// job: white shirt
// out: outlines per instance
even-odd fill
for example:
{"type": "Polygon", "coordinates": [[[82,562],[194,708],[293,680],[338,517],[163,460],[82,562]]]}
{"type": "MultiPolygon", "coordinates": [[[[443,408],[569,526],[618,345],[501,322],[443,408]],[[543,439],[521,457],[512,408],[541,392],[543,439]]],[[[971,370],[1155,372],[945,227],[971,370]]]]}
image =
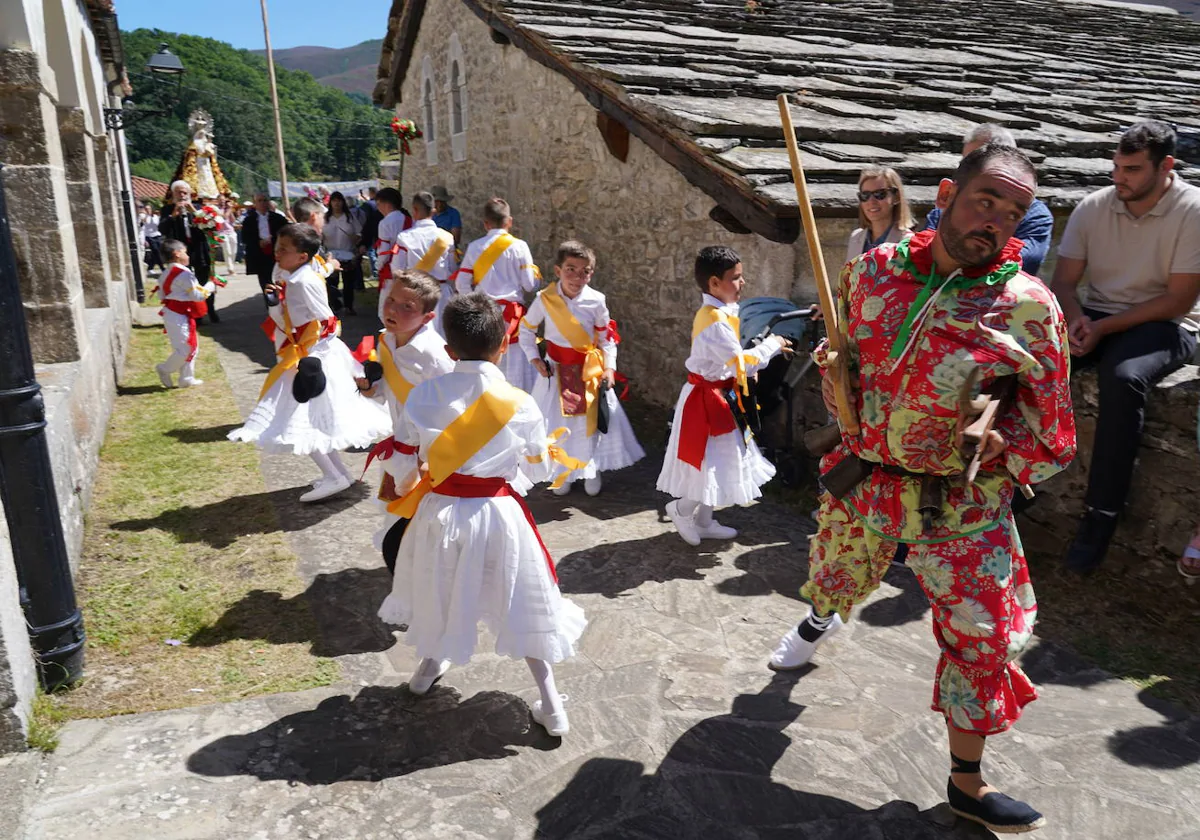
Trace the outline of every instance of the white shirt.
{"type": "Polygon", "coordinates": [[[159,296],[160,300],[195,301],[204,301],[209,294],[199,282],[190,268],[177,264],[170,264],[160,285],[159,296]]]}
{"type": "MultiPolygon", "coordinates": [[[[451,372],[420,384],[409,394],[402,433],[395,435],[397,442],[418,447],[418,455],[408,457],[396,452],[390,460],[404,458],[415,470],[418,456],[422,462],[427,461],[430,446],[450,424],[465,412],[490,385],[507,382],[499,368],[486,361],[458,361],[451,372]]],[[[554,469],[554,462],[547,457],[548,443],[544,418],[534,399],[524,392],[518,392],[520,403],[516,412],[506,425],[457,469],[460,474],[479,477],[501,477],[512,483],[521,480],[517,487],[548,480],[554,469]]]]}
{"type": "MultiPolygon", "coordinates": [[[[408,343],[401,347],[396,346],[395,337],[385,332],[378,340],[385,342],[401,375],[414,386],[451,371],[455,365],[445,350],[445,341],[434,329],[432,323],[421,327],[408,343]]],[[[386,400],[393,423],[393,436],[403,435],[402,421],[405,415],[405,404],[391,390],[385,377],[377,383],[376,397],[386,400]]]]}
{"type": "Polygon", "coordinates": [[[311,321],[325,322],[334,316],[329,306],[325,282],[314,269],[310,262],[292,273],[277,266],[273,275],[275,282],[283,282],[285,286],[280,305],[269,308],[269,315],[281,329],[276,332],[276,347],[281,346],[285,327],[283,314],[285,307],[290,318],[292,329],[298,331],[311,321]]]}
{"type": "MultiPolygon", "coordinates": [[[[606,369],[616,369],[617,344],[608,338],[609,312],[604,295],[587,284],[574,299],[569,298],[559,290],[560,296],[573,316],[591,336],[604,355],[604,365],[606,369]]],[[[547,290],[543,290],[537,296],[524,317],[519,334],[520,346],[531,362],[539,357],[537,345],[536,326],[544,323],[544,340],[563,347],[572,347],[571,342],[565,338],[554,322],[547,313],[542,300],[547,290]]]]}
{"type": "MultiPolygon", "coordinates": [[[[410,229],[399,234],[398,241],[400,249],[393,258],[391,263],[393,271],[415,268],[436,240],[440,230],[431,219],[422,219],[414,222],[410,229]]],[[[429,272],[436,279],[443,282],[447,281],[457,268],[453,243],[446,251],[429,272]]]]}
{"type": "Polygon", "coordinates": [[[147,214],[143,219],[141,227],[142,235],[146,238],[152,238],[161,235],[159,229],[159,217],[154,214],[147,214]]]}
{"type": "Polygon", "coordinates": [[[269,225],[269,214],[264,214],[260,212],[256,211],[258,231],[258,239],[265,241],[270,241],[271,235],[269,225]]]}
{"type": "MultiPolygon", "coordinates": [[[[765,364],[782,349],[783,339],[777,335],[772,335],[755,348],[743,350],[739,337],[730,325],[722,320],[709,325],[693,340],[690,354],[684,365],[687,370],[711,381],[718,381],[733,378],[737,372],[733,362],[739,354],[744,357],[746,374],[752,374],[765,364]]],[[[731,317],[737,317],[739,309],[738,303],[727,304],[708,294],[703,294],[703,303],[719,309],[731,317]]]]}
{"type": "Polygon", "coordinates": [[[332,215],[326,221],[322,235],[323,244],[338,260],[347,260],[351,258],[363,226],[350,213],[345,213],[340,216],[332,215]]]}
{"type": "Polygon", "coordinates": [[[482,280],[476,284],[473,267],[486,248],[499,236],[506,231],[496,228],[488,232],[485,236],[470,243],[463,258],[462,266],[455,278],[455,286],[460,293],[467,294],[473,291],[482,291],[494,299],[523,302],[527,293],[538,290],[538,280],[530,249],[527,243],[517,238],[498,258],[482,280]]]}
{"type": "Polygon", "coordinates": [[[388,251],[403,230],[408,218],[405,214],[397,210],[393,211],[380,221],[378,228],[378,238],[383,244],[379,250],[388,251]]]}

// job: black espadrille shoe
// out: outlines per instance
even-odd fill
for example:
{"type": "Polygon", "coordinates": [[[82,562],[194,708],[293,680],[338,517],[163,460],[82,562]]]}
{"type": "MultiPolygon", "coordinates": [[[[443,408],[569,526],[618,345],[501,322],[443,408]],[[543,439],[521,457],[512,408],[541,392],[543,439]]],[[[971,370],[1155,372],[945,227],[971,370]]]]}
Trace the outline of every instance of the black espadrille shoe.
{"type": "MultiPolygon", "coordinates": [[[[961,817],[981,824],[995,834],[1015,834],[1031,832],[1043,827],[1046,822],[1044,816],[1026,803],[1014,799],[1000,792],[989,792],[980,799],[976,799],[958,788],[950,778],[947,787],[947,799],[951,811],[961,817]]],[[[952,772],[971,774],[980,773],[980,761],[966,761],[952,755],[952,772]]]]}

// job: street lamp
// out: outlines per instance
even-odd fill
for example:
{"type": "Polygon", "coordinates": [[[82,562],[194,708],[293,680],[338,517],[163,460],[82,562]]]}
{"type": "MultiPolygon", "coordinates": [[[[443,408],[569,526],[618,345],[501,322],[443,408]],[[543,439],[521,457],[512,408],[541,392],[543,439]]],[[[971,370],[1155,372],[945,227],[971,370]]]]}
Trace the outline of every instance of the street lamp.
{"type": "Polygon", "coordinates": [[[172,107],[179,101],[183,75],[186,71],[180,59],[170,51],[167,44],[163,42],[157,52],[153,54],[145,65],[145,69],[156,83],[157,90],[166,92],[162,106],[156,109],[148,108],[134,110],[131,99],[125,99],[122,104],[127,104],[132,107],[122,108],[104,108],[105,129],[120,131],[128,126],[150,117],[167,115],[172,107]],[[170,90],[169,83],[174,80],[174,89],[170,90]]]}

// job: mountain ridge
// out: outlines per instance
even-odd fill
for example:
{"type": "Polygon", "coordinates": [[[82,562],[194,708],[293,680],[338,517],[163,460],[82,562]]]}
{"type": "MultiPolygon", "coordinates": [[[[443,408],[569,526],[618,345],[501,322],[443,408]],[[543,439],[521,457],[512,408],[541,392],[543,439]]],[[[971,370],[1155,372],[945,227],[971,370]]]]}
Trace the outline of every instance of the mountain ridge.
{"type": "MultiPolygon", "coordinates": [[[[353,46],[342,48],[333,48],[314,45],[306,45],[274,50],[274,57],[277,64],[288,69],[308,72],[319,82],[350,93],[369,97],[375,83],[375,75],[382,45],[382,39],[369,39],[353,46]]],[[[255,54],[265,57],[265,50],[249,50],[255,54]]]]}

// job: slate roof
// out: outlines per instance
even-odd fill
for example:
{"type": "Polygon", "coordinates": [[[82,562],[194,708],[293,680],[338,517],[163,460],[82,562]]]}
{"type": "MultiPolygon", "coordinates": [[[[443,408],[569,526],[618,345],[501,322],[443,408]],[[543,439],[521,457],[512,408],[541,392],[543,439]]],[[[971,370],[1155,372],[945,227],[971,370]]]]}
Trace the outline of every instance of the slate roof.
{"type": "MultiPolygon", "coordinates": [[[[817,215],[854,215],[857,172],[868,163],[886,163],[903,174],[915,204],[930,204],[937,183],[958,161],[962,136],[976,123],[997,122],[1009,127],[1040,168],[1040,195],[1058,212],[1066,212],[1085,194],[1107,183],[1115,135],[1138,118],[1153,117],[1176,123],[1182,133],[1181,156],[1200,162],[1200,25],[1167,9],[1093,0],[757,0],[460,0],[511,44],[568,77],[598,109],[619,121],[747,227],[773,240],[793,241],[800,228],[774,96],[788,92],[817,215]]],[[[397,100],[426,0],[394,0],[375,98],[390,107],[397,100]]]]}

